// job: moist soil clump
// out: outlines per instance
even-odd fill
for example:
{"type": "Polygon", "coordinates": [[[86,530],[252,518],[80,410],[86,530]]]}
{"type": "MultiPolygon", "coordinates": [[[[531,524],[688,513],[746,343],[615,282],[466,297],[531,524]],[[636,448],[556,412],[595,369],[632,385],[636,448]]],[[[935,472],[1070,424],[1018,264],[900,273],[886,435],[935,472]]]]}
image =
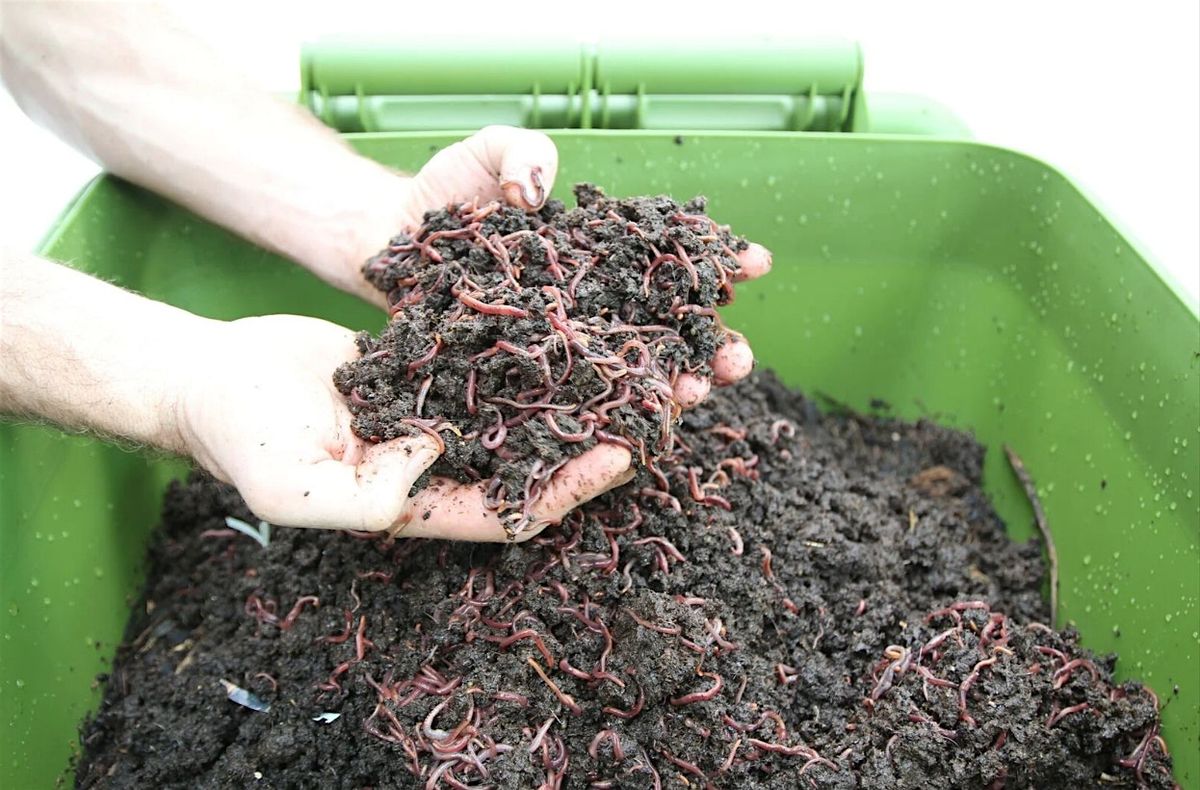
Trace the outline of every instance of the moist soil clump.
{"type": "Polygon", "coordinates": [[[526,529],[543,486],[563,464],[601,441],[625,445],[645,464],[671,451],[677,410],[671,388],[680,374],[710,375],[709,364],[723,337],[714,308],[731,300],[739,265],[735,254],[747,244],[705,215],[702,197],[681,205],[667,197],[611,199],[593,185],[576,186],[577,207],[569,211],[556,199],[534,214],[497,203],[455,205],[430,213],[415,234],[401,234],[363,267],[366,278],[386,295],[392,320],[378,338],[363,332],[358,339],[362,357],[339,368],[334,378],[354,414],[353,430],[366,440],[381,441],[422,431],[436,435],[446,450],[429,471],[461,481],[487,481],[488,504],[499,511],[510,534],[526,529]]]}
{"type": "Polygon", "coordinates": [[[100,711],[85,724],[77,781],[82,787],[622,787],[839,788],[1170,787],[1170,762],[1158,732],[1157,701],[1146,687],[1111,682],[1113,659],[1080,649],[1073,631],[1051,632],[1040,588],[1045,571],[1036,543],[1011,543],[980,487],[983,449],[967,435],[926,422],[907,423],[848,414],[826,415],[767,373],[758,373],[681,416],[671,449],[658,458],[666,490],[641,480],[593,501],[525,544],[479,545],[276,528],[266,548],[225,527],[225,517],[252,518],[234,491],[200,475],[170,487],[149,557],[147,584],[111,670],[100,711]]]}

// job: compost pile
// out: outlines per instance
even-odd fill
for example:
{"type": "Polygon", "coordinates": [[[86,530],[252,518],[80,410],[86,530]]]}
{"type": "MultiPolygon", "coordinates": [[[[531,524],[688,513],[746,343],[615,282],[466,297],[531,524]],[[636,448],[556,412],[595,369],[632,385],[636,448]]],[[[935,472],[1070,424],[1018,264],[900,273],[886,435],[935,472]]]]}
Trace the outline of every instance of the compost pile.
{"type": "Polygon", "coordinates": [[[368,280],[386,294],[392,321],[379,337],[359,334],[360,359],[340,367],[334,379],[351,406],[356,434],[376,442],[421,430],[436,435],[446,450],[430,472],[464,481],[487,480],[488,504],[499,511],[510,534],[526,529],[544,485],[567,461],[602,440],[634,449],[644,464],[672,449],[676,408],[672,387],[680,373],[704,375],[722,338],[714,308],[731,300],[738,263],[734,253],[747,245],[705,215],[703,198],[681,205],[666,197],[614,200],[587,184],[576,186],[577,208],[569,211],[553,199],[536,215],[497,203],[456,205],[428,214],[417,233],[399,235],[363,269],[368,280]]]}
{"type": "MultiPolygon", "coordinates": [[[[1012,543],[980,488],[983,450],[970,436],[923,421],[916,424],[844,411],[825,414],[766,371],[713,395],[664,429],[641,391],[599,416],[515,421],[500,450],[524,428],[623,437],[639,450],[638,478],[521,545],[460,544],[308,530],[275,530],[264,547],[227,526],[252,518],[235,491],[200,475],[170,487],[151,553],[147,586],[113,666],[101,710],[84,726],[80,786],[597,787],[866,788],[1171,787],[1170,760],[1158,731],[1158,702],[1149,688],[1111,681],[1114,659],[1080,649],[1073,631],[1052,631],[1040,588],[1046,571],[1037,543],[1012,543]]],[[[487,382],[508,381],[501,397],[519,404],[545,383],[544,356],[557,383],[572,341],[545,341],[532,361],[497,344],[501,335],[518,350],[537,343],[546,290],[522,289],[503,296],[485,288],[479,301],[527,310],[526,318],[483,313],[490,336],[437,324],[443,343],[410,381],[406,368],[429,352],[435,319],[403,345],[398,321],[363,349],[393,368],[359,376],[359,430],[384,437],[429,428],[456,445],[481,479],[499,474],[507,502],[525,483],[506,478],[500,463],[468,442],[524,411],[467,412],[463,389],[416,381],[425,364],[467,372],[471,355],[499,346],[506,367],[489,371],[487,382]],[[425,388],[421,425],[400,404],[425,388]],[[459,407],[463,440],[437,425],[459,407]]],[[[705,313],[681,311],[671,330],[686,340],[647,353],[663,382],[688,365],[703,372],[718,330],[705,313]]],[[[614,204],[585,191],[580,226],[636,236],[606,213],[614,204]]],[[[511,449],[525,464],[548,448],[570,456],[583,443],[542,437],[511,449]]],[[[605,389],[604,376],[582,352],[562,384],[605,389]]],[[[617,300],[607,305],[624,327],[654,320],[617,300]]],[[[625,328],[621,344],[586,350],[631,362],[621,346],[647,335],[625,328]]],[[[482,240],[464,235],[454,260],[474,259],[482,240]]],[[[553,206],[527,222],[552,226],[562,214],[553,206]]],[[[676,211],[664,199],[619,205],[662,206],[659,217],[676,211]]],[[[492,388],[476,377],[477,406],[492,388]]],[[[645,255],[627,267],[645,277],[645,255]]],[[[429,227],[461,212],[431,214],[429,227]]]]}

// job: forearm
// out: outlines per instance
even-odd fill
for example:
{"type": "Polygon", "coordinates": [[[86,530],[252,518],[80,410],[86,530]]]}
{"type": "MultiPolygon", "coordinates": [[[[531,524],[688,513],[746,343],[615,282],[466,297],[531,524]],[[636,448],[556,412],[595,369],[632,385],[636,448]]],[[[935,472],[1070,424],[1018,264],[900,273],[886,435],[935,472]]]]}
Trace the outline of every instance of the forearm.
{"type": "Polygon", "coordinates": [[[342,287],[360,289],[357,266],[399,228],[404,179],[356,154],[301,108],[254,88],[159,9],[145,6],[49,3],[6,3],[0,37],[0,63],[6,84],[24,109],[116,174],[166,196],[257,243],[292,258],[342,287]]]}
{"type": "Polygon", "coordinates": [[[190,372],[206,352],[203,338],[221,324],[134,294],[64,266],[21,253],[0,252],[0,413],[47,419],[70,429],[90,430],[172,452],[186,452],[178,423],[178,396],[188,385],[190,372]]]}

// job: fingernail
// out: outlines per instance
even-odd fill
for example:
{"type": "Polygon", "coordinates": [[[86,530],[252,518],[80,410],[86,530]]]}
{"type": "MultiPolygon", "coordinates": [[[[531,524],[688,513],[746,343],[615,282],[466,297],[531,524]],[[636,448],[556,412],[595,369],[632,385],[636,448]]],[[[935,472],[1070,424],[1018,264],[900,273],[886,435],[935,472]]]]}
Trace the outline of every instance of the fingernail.
{"type": "Polygon", "coordinates": [[[539,209],[545,202],[546,196],[541,166],[533,166],[523,178],[502,182],[501,188],[507,202],[513,205],[519,206],[529,210],[539,209]]]}

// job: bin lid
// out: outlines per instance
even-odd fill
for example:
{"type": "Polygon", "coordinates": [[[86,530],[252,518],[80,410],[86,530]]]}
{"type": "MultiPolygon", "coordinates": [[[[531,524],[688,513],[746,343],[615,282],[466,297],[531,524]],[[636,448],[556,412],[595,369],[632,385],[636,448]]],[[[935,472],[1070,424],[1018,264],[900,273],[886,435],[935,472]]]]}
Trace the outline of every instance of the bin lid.
{"type": "Polygon", "coordinates": [[[566,128],[850,132],[865,115],[862,104],[863,57],[857,43],[839,39],[690,41],[681,45],[634,41],[593,44],[550,43],[504,48],[479,40],[404,40],[356,37],[332,37],[304,44],[301,55],[301,101],[326,123],[340,131],[413,131],[473,129],[493,122],[536,128],[566,128]]]}

